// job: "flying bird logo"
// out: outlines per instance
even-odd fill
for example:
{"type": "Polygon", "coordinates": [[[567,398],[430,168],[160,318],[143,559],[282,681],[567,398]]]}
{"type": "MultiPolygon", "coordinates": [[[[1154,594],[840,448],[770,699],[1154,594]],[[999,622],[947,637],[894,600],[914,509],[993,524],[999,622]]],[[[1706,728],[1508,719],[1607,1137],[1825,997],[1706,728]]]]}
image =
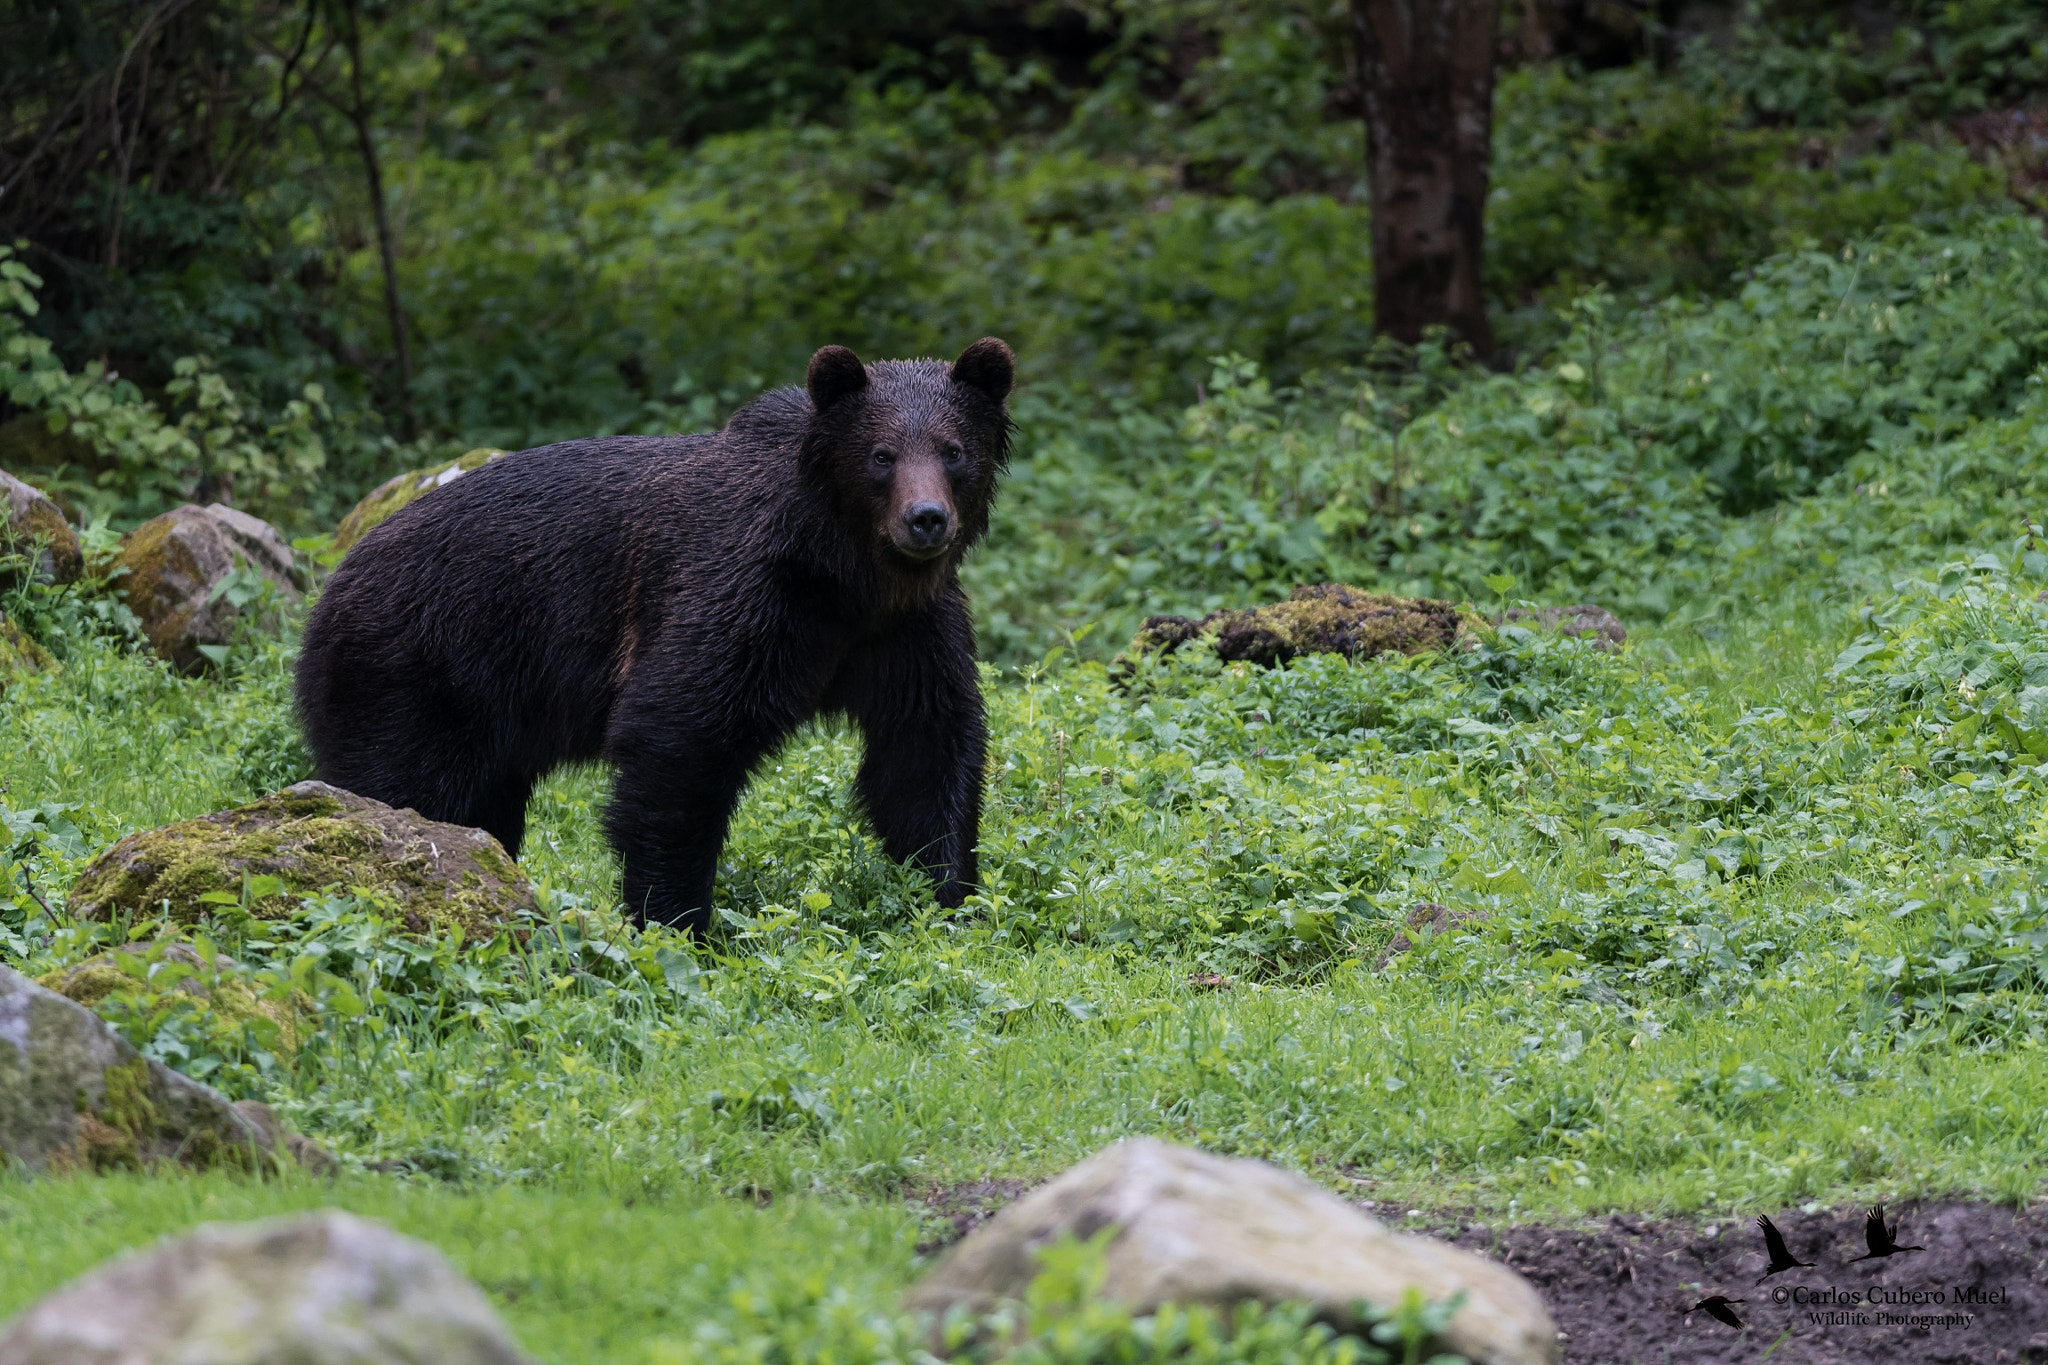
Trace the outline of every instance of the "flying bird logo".
{"type": "Polygon", "coordinates": [[[1896,1242],[1898,1223],[1896,1219],[1887,1227],[1882,1204],[1869,1208],[1866,1220],[1865,1235],[1869,1251],[1867,1255],[1850,1258],[1850,1263],[1871,1259],[1883,1258],[1907,1252],[1925,1250],[1920,1245],[1902,1246],[1896,1242]]]}
{"type": "Polygon", "coordinates": [[[1688,1320],[1692,1313],[1703,1311],[1717,1320],[1741,1330],[1745,1325],[1735,1312],[1733,1305],[1746,1303],[1746,1299],[1729,1299],[1721,1295],[1713,1295],[1702,1300],[1683,1311],[1688,1320]]]}
{"type": "Polygon", "coordinates": [[[1813,1263],[1797,1261],[1789,1251],[1782,1235],[1768,1217],[1760,1215],[1754,1221],[1764,1237],[1769,1263],[1763,1274],[1756,1282],[1759,1286],[1771,1276],[1793,1268],[1804,1267],[1811,1268],[1813,1263]]]}

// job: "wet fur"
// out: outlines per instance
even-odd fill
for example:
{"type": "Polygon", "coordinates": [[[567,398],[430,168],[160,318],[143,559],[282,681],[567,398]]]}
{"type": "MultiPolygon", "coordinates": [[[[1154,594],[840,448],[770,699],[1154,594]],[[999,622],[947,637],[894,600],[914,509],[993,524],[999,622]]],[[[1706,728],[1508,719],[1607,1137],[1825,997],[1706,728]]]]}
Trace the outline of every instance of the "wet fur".
{"type": "Polygon", "coordinates": [[[1007,459],[1009,349],[985,340],[950,367],[938,360],[813,366],[810,388],[766,393],[714,434],[576,440],[495,460],[404,508],[358,543],[326,587],[309,621],[297,676],[298,710],[322,779],[439,820],[484,827],[516,854],[533,785],[561,764],[601,759],[613,769],[605,829],[623,864],[626,907],[647,920],[704,929],[728,821],[753,769],[801,724],[826,712],[850,716],[867,741],[856,794],[891,857],[921,863],[950,907],[974,889],[985,736],[971,622],[956,572],[962,553],[985,533],[996,480],[1007,459]],[[882,477],[874,452],[886,446],[930,488],[940,460],[958,530],[943,555],[921,563],[899,554],[888,539],[898,480],[882,477]]]}

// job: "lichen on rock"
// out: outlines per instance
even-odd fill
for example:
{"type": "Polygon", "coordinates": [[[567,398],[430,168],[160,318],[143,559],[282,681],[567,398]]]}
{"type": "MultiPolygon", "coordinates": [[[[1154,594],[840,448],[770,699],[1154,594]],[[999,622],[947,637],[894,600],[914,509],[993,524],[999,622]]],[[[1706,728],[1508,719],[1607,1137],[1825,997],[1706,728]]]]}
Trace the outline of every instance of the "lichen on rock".
{"type": "Polygon", "coordinates": [[[1327,653],[1362,660],[1386,653],[1414,654],[1449,648],[1480,623],[1480,619],[1448,602],[1369,592],[1343,584],[1300,585],[1286,601],[1252,608],[1218,610],[1198,620],[1177,616],[1151,616],[1135,635],[1120,662],[1147,655],[1168,653],[1197,638],[1212,641],[1218,658],[1272,667],[1304,654],[1327,653]]]}
{"type": "Polygon", "coordinates": [[[67,899],[74,915],[103,920],[119,909],[140,915],[161,913],[190,924],[215,908],[202,898],[209,893],[241,894],[254,878],[276,878],[283,890],[259,896],[248,907],[258,917],[277,917],[291,911],[297,898],[334,888],[359,891],[390,902],[414,933],[443,932],[459,927],[471,938],[486,937],[517,911],[537,908],[532,889],[502,846],[484,830],[437,822],[312,780],[235,809],[131,835],[96,858],[81,874],[67,899]]]}
{"type": "Polygon", "coordinates": [[[505,451],[494,448],[478,448],[467,452],[455,460],[428,469],[409,471],[386,481],[366,496],[345,516],[333,536],[332,550],[344,553],[369,532],[399,510],[430,491],[505,455],[505,451]]]}
{"type": "Polygon", "coordinates": [[[215,1091],[141,1055],[90,1010],[0,966],[0,1160],[12,1159],[32,1170],[100,1171],[173,1162],[198,1167],[225,1165],[259,1167],[294,1150],[270,1116],[268,1126],[215,1091]]]}
{"type": "Polygon", "coordinates": [[[189,503],[144,523],[126,535],[114,563],[130,607],[156,652],[183,672],[196,673],[208,664],[207,649],[229,645],[237,625],[258,603],[240,600],[228,580],[239,571],[253,572],[278,600],[295,603],[308,583],[289,546],[274,527],[246,513],[217,503],[203,508],[189,503]]]}
{"type": "Polygon", "coordinates": [[[27,560],[29,578],[47,584],[67,584],[76,580],[84,568],[80,539],[55,503],[38,489],[0,470],[0,588],[19,581],[19,569],[9,570],[10,561],[27,560]]]}

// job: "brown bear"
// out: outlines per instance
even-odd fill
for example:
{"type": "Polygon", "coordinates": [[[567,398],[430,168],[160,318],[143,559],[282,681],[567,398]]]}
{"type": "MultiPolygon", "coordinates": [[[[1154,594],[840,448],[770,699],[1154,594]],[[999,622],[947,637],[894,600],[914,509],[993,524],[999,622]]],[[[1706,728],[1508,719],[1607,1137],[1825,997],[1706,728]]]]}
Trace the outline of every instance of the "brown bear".
{"type": "Polygon", "coordinates": [[[433,819],[485,828],[516,855],[535,781],[561,764],[601,758],[613,771],[605,830],[622,861],[627,911],[646,920],[703,930],[709,921],[714,872],[733,810],[753,769],[802,723],[825,712],[850,716],[866,740],[856,795],[891,857],[921,863],[949,908],[973,891],[986,738],[971,620],[956,572],[964,552],[984,534],[998,477],[1007,463],[1014,356],[1004,341],[986,337],[956,359],[863,363],[847,348],[827,345],[811,358],[806,387],[771,391],[744,407],[716,434],[575,440],[502,457],[406,506],[356,544],[321,594],[307,626],[296,678],[298,711],[322,780],[433,819]]]}

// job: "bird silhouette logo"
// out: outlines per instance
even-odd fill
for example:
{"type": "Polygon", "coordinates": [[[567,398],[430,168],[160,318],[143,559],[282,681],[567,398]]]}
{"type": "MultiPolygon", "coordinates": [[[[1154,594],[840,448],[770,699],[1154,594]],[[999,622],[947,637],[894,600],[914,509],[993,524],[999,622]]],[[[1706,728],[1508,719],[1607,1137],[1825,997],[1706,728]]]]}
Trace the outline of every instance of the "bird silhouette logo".
{"type": "Polygon", "coordinates": [[[1865,1230],[1865,1236],[1869,1251],[1867,1255],[1851,1258],[1849,1263],[1886,1257],[1907,1252],[1925,1250],[1920,1246],[1900,1246],[1896,1240],[1898,1223],[1896,1219],[1887,1227],[1882,1204],[1868,1209],[1865,1230]]]}
{"type": "Polygon", "coordinates": [[[1692,1313],[1703,1311],[1722,1323],[1741,1330],[1745,1325],[1734,1310],[1733,1305],[1746,1303],[1746,1299],[1730,1299],[1718,1294],[1706,1298],[1684,1310],[1684,1314],[1688,1319],[1692,1313]]]}
{"type": "Polygon", "coordinates": [[[1802,1267],[1811,1268],[1813,1263],[1797,1261],[1789,1251],[1782,1235],[1769,1218],[1761,1215],[1754,1220],[1764,1238],[1769,1261],[1768,1266],[1756,1282],[1759,1286],[1771,1276],[1790,1269],[1802,1267]]]}

